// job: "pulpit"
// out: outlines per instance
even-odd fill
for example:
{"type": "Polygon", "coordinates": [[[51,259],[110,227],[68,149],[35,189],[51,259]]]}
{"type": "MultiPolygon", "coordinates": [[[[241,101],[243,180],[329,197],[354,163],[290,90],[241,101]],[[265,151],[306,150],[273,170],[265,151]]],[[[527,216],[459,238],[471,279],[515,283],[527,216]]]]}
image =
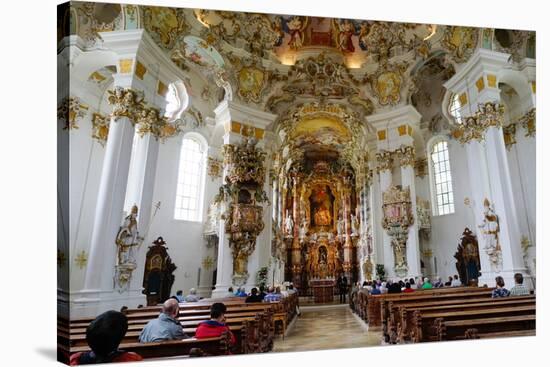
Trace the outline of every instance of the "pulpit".
{"type": "Polygon", "coordinates": [[[335,281],[334,279],[329,278],[327,279],[314,279],[310,280],[309,284],[312,290],[314,301],[314,303],[331,303],[333,300],[335,281]]]}

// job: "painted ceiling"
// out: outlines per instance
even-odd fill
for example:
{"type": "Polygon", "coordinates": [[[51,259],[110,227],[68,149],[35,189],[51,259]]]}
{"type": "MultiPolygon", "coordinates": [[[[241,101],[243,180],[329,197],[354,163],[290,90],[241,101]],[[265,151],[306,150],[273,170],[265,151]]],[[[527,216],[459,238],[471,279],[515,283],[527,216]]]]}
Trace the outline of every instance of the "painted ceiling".
{"type": "MultiPolygon", "coordinates": [[[[268,14],[81,2],[72,2],[71,15],[63,26],[73,34],[78,34],[91,48],[101,44],[100,32],[144,28],[167,56],[186,73],[192,72],[200,75],[219,91],[217,98],[235,100],[282,116],[295,107],[309,103],[338,104],[349,115],[367,125],[370,114],[411,103],[421,110],[427,104],[440,105],[442,83],[480,47],[510,53],[512,63],[535,55],[535,32],[496,29],[334,18],[268,14]]],[[[350,131],[337,126],[328,119],[310,119],[300,123],[290,136],[295,140],[294,146],[315,155],[340,153],[350,140],[350,131]]],[[[89,77],[99,84],[108,77],[112,70],[105,68],[89,77]]],[[[372,130],[368,125],[359,134],[365,134],[372,130]]],[[[428,121],[431,116],[422,116],[428,121]]]]}

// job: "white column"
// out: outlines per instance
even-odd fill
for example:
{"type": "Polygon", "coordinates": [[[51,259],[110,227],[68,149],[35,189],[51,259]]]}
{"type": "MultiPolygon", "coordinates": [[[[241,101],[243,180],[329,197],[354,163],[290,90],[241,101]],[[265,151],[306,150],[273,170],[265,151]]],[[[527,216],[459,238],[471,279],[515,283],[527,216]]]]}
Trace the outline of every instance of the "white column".
{"type": "MultiPolygon", "coordinates": [[[[150,133],[141,137],[137,137],[135,150],[135,157],[132,157],[132,171],[128,174],[131,178],[128,183],[127,190],[127,202],[131,206],[135,204],[139,207],[138,220],[138,228],[140,235],[144,237],[143,243],[140,249],[136,253],[136,261],[138,265],[132,276],[130,287],[131,290],[135,290],[136,294],[140,293],[142,289],[144,270],[145,256],[148,248],[155,239],[150,237],[148,230],[151,224],[151,217],[153,213],[153,196],[159,148],[159,141],[150,133]]],[[[143,301],[145,302],[145,295],[143,295],[143,301]]]]}
{"type": "Polygon", "coordinates": [[[401,173],[402,187],[404,188],[409,187],[412,206],[412,211],[414,218],[414,224],[409,227],[408,232],[408,238],[406,248],[408,271],[408,277],[416,277],[421,275],[420,257],[420,253],[418,233],[418,219],[416,213],[416,206],[417,208],[416,199],[415,176],[414,168],[411,164],[405,166],[401,166],[401,173]]]}
{"type": "MultiPolygon", "coordinates": [[[[220,297],[226,294],[229,287],[233,285],[232,277],[233,269],[232,251],[229,245],[229,235],[225,229],[225,220],[222,218],[219,223],[219,231],[218,229],[219,237],[218,247],[217,268],[217,276],[215,288],[212,292],[212,297],[220,297]]],[[[239,137],[235,134],[229,131],[224,136],[224,144],[233,144],[239,137]]],[[[228,174],[226,165],[224,165],[222,177],[222,182],[225,183],[225,178],[228,174]]],[[[228,209],[225,201],[222,201],[221,206],[221,213],[225,213],[228,209]]]]}
{"type": "Polygon", "coordinates": [[[486,131],[486,152],[489,176],[491,180],[490,188],[495,207],[495,212],[499,216],[500,238],[500,242],[502,249],[502,260],[503,260],[501,276],[505,279],[505,283],[510,287],[514,284],[513,277],[514,273],[522,273],[524,277],[524,282],[527,286],[532,287],[532,283],[529,275],[524,263],[521,247],[521,235],[514,198],[508,161],[502,130],[501,128],[491,127],[486,131]]]}
{"type": "Polygon", "coordinates": [[[117,121],[111,120],[98,194],[97,204],[95,213],[90,252],[87,267],[83,293],[89,293],[91,301],[99,302],[100,292],[112,291],[116,252],[115,239],[123,213],[123,208],[130,162],[134,127],[131,121],[126,117],[120,117],[117,121]]]}

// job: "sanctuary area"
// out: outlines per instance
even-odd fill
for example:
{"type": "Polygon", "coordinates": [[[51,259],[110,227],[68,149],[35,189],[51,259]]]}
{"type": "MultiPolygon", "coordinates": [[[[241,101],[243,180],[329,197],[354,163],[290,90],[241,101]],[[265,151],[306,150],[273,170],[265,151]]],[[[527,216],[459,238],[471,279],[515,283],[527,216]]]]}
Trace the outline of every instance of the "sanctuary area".
{"type": "Polygon", "coordinates": [[[58,251],[58,335],[59,359],[72,364],[238,353],[308,350],[535,334],[536,240],[536,91],[535,32],[517,30],[191,9],[71,1],[58,7],[58,251]]]}

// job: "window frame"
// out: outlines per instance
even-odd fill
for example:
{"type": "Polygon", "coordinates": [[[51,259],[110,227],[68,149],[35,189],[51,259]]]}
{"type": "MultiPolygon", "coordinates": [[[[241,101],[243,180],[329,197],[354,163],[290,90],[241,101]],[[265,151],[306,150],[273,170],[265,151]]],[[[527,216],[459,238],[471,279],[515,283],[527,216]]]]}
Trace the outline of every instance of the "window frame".
{"type": "Polygon", "coordinates": [[[453,120],[453,123],[460,125],[464,123],[464,120],[460,111],[462,107],[459,99],[460,97],[458,93],[452,93],[449,98],[449,102],[447,107],[447,111],[449,115],[453,120]]]}
{"type": "Polygon", "coordinates": [[[441,216],[456,214],[456,202],[455,187],[453,180],[452,170],[450,157],[449,140],[442,136],[435,136],[429,141],[427,153],[430,184],[431,199],[432,205],[432,216],[441,216]],[[453,198],[452,202],[441,205],[449,205],[451,210],[445,213],[440,213],[440,205],[438,198],[436,176],[436,174],[446,173],[448,172],[450,179],[441,183],[445,184],[450,182],[451,186],[450,190],[445,191],[445,193],[451,193],[453,198]],[[448,171],[440,172],[436,172],[435,165],[432,158],[432,155],[435,148],[439,143],[446,143],[447,156],[447,160],[449,168],[448,171]]]}
{"type": "Polygon", "coordinates": [[[173,220],[178,221],[196,223],[202,223],[204,215],[204,197],[206,180],[207,158],[208,146],[206,140],[201,134],[190,132],[181,137],[183,138],[179,140],[179,156],[176,171],[176,175],[173,204],[172,216],[173,220]],[[196,215],[192,218],[184,219],[181,215],[181,217],[177,215],[180,210],[188,210],[178,206],[178,202],[180,197],[178,189],[180,182],[180,176],[183,172],[181,165],[184,152],[183,151],[183,144],[186,139],[189,140],[193,140],[199,144],[199,152],[202,153],[202,158],[200,164],[198,176],[198,183],[196,203],[197,203],[196,215]]]}

